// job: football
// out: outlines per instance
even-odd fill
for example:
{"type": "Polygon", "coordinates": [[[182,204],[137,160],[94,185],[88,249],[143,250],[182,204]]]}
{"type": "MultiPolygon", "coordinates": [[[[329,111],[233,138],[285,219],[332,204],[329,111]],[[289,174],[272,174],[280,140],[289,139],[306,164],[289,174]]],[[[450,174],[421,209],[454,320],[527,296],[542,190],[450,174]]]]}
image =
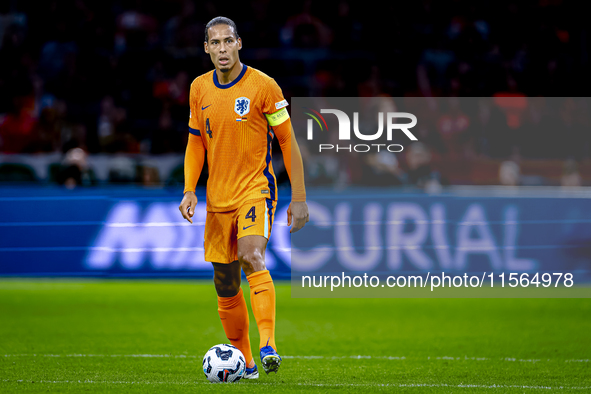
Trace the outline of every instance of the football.
{"type": "Polygon", "coordinates": [[[231,345],[225,344],[220,344],[214,346],[208,350],[203,359],[203,370],[207,379],[213,383],[225,382],[226,383],[239,381],[244,376],[246,365],[244,357],[241,351],[237,348],[231,345]]]}

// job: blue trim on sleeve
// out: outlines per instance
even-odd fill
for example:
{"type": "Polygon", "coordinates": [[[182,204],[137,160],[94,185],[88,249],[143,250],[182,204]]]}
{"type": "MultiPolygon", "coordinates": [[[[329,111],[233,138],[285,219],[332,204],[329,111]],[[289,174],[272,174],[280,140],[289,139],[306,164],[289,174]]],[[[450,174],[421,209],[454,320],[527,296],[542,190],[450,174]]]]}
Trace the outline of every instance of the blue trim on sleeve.
{"type": "Polygon", "coordinates": [[[221,89],[227,89],[233,86],[240,81],[246,72],[246,71],[248,67],[244,64],[243,63],[243,67],[238,77],[228,84],[223,85],[218,82],[217,73],[216,75],[217,70],[214,70],[213,75],[213,81],[216,87],[220,88],[221,89]]]}
{"type": "Polygon", "coordinates": [[[200,130],[194,129],[190,127],[189,128],[190,133],[197,136],[201,136],[201,134],[200,130]]]}

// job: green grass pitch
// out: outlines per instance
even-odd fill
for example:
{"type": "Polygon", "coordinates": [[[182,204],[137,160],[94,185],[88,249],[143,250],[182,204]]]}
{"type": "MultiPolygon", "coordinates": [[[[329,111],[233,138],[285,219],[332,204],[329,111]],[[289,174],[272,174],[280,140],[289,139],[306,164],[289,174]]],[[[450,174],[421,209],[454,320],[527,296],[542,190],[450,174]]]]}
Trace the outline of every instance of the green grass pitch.
{"type": "MultiPolygon", "coordinates": [[[[291,299],[289,284],[277,282],[277,345],[284,360],[278,374],[264,375],[257,356],[261,379],[224,385],[207,383],[202,371],[202,355],[213,345],[227,342],[218,318],[216,296],[212,283],[200,281],[36,280],[6,280],[0,280],[0,392],[164,392],[353,392],[484,392],[488,393],[527,392],[591,392],[591,299],[291,299]]],[[[251,342],[256,351],[258,344],[258,330],[251,314],[251,342]]]]}

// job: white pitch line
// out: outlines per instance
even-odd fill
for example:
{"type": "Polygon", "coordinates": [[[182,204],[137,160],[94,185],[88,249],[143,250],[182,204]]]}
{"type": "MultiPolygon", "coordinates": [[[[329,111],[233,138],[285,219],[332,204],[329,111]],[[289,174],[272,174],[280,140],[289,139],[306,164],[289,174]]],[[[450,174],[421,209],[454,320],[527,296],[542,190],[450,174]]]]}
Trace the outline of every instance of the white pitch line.
{"type": "MultiPolygon", "coordinates": [[[[74,358],[148,358],[201,358],[200,356],[192,355],[150,354],[4,354],[3,357],[40,357],[57,358],[61,357],[74,358]]],[[[461,357],[443,356],[427,356],[425,360],[464,361],[492,361],[515,362],[533,363],[542,362],[565,362],[570,363],[574,362],[583,363],[590,363],[591,359],[569,359],[565,360],[547,359],[522,359],[510,357],[493,358],[487,357],[471,357],[465,356],[461,357]]],[[[288,359],[302,359],[306,360],[323,359],[329,360],[350,359],[399,360],[418,360],[425,359],[424,357],[386,356],[357,355],[343,356],[322,356],[286,355],[281,358],[288,359]]]]}
{"type": "Polygon", "coordinates": [[[47,357],[51,358],[64,357],[84,358],[86,357],[91,358],[95,357],[102,358],[102,357],[109,358],[111,357],[114,358],[128,357],[133,358],[201,358],[194,355],[179,355],[157,354],[130,354],[126,355],[122,354],[110,354],[112,355],[104,354],[41,354],[5,354],[4,357],[47,357]]]}
{"type": "MultiPolygon", "coordinates": [[[[420,383],[414,384],[390,384],[354,383],[350,384],[346,383],[292,383],[282,384],[266,382],[255,382],[257,386],[264,385],[281,386],[279,385],[290,386],[334,387],[381,387],[404,388],[415,388],[436,387],[459,388],[499,389],[508,388],[526,389],[537,390],[590,390],[591,386],[585,387],[561,386],[539,386],[494,384],[490,385],[470,384],[460,384],[456,385],[450,384],[424,384],[420,383]]],[[[213,384],[208,382],[158,382],[136,381],[104,381],[82,380],[72,380],[52,381],[44,380],[34,381],[21,379],[17,380],[4,379],[2,382],[11,383],[23,383],[27,382],[43,384],[69,384],[73,383],[78,384],[121,384],[136,385],[140,384],[145,385],[165,384],[178,385],[208,385],[213,384]]]]}

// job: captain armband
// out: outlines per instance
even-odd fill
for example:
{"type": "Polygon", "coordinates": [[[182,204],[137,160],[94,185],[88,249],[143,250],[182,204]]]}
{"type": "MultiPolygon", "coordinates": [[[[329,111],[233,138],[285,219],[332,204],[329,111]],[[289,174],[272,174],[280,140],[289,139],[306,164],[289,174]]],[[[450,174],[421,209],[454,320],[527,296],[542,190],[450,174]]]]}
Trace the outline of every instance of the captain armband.
{"type": "Polygon", "coordinates": [[[289,119],[289,114],[286,108],[282,108],[282,109],[274,113],[270,114],[265,114],[265,115],[270,126],[277,126],[289,119]]]}

